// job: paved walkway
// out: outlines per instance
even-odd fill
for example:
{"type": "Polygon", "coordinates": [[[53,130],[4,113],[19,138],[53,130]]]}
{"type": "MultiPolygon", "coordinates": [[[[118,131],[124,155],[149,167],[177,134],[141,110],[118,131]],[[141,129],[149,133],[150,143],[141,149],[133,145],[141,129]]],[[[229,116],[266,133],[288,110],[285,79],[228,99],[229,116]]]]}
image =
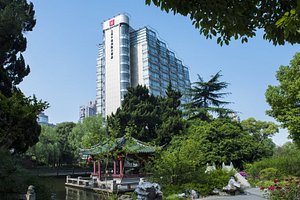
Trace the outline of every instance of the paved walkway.
{"type": "Polygon", "coordinates": [[[259,189],[260,188],[250,188],[244,191],[247,193],[245,195],[229,196],[211,196],[203,198],[200,199],[203,200],[201,199],[205,200],[265,200],[265,198],[263,198],[262,193],[259,189]]]}

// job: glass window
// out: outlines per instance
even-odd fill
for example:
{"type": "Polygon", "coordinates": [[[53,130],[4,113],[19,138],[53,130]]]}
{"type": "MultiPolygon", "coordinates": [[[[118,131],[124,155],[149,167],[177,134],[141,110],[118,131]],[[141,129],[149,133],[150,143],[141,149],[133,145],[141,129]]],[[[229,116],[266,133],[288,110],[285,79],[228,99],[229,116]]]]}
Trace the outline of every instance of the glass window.
{"type": "Polygon", "coordinates": [[[121,23],[120,28],[121,35],[127,35],[128,33],[128,26],[124,24],[122,24],[121,23]]]}
{"type": "Polygon", "coordinates": [[[123,45],[128,46],[129,44],[129,40],[125,38],[122,38],[120,41],[120,45],[123,45]]]}
{"type": "Polygon", "coordinates": [[[121,80],[127,80],[128,82],[129,78],[129,73],[121,73],[121,80]]]}
{"type": "Polygon", "coordinates": [[[142,50],[147,50],[147,48],[148,48],[146,44],[143,44],[142,46],[142,50]]]}
{"type": "Polygon", "coordinates": [[[122,64],[120,65],[121,71],[129,72],[129,65],[127,64],[122,64]]]}
{"type": "Polygon", "coordinates": [[[121,50],[121,54],[128,54],[129,52],[129,48],[127,47],[121,47],[120,50],[121,50]]]}
{"type": "Polygon", "coordinates": [[[149,58],[150,61],[154,63],[158,63],[158,58],[154,56],[150,55],[149,58]]]}
{"type": "Polygon", "coordinates": [[[166,80],[169,80],[169,75],[165,73],[161,73],[161,77],[166,80]]]}
{"type": "Polygon", "coordinates": [[[144,84],[147,86],[149,86],[149,78],[144,78],[144,84]]]}
{"type": "Polygon", "coordinates": [[[120,58],[121,58],[120,61],[123,62],[129,62],[129,56],[125,55],[121,55],[120,58]]]}
{"type": "Polygon", "coordinates": [[[121,89],[127,89],[129,85],[129,82],[121,82],[121,89]]]}
{"type": "Polygon", "coordinates": [[[150,93],[154,95],[155,96],[159,96],[160,95],[160,91],[156,90],[152,88],[151,90],[150,88],[150,93]]]}
{"type": "Polygon", "coordinates": [[[143,68],[144,68],[148,67],[148,61],[143,61],[143,68]]]}
{"type": "Polygon", "coordinates": [[[156,33],[154,31],[150,30],[148,30],[148,32],[149,36],[156,37],[156,33]]]}

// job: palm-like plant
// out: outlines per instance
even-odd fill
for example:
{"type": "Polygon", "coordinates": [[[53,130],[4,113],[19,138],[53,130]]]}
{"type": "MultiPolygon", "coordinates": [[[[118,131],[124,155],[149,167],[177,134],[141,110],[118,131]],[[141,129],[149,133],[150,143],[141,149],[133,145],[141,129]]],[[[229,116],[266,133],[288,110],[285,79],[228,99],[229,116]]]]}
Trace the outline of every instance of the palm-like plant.
{"type": "Polygon", "coordinates": [[[227,88],[228,84],[227,82],[222,82],[218,80],[222,76],[220,71],[214,75],[209,81],[205,82],[202,77],[198,73],[198,81],[193,83],[192,82],[192,87],[189,91],[191,98],[190,103],[186,104],[187,115],[189,119],[199,118],[203,120],[208,120],[210,117],[209,113],[217,113],[219,117],[223,117],[230,113],[234,112],[229,109],[224,108],[223,106],[229,104],[230,102],[219,100],[230,93],[226,92],[219,92],[224,89],[227,88]]]}

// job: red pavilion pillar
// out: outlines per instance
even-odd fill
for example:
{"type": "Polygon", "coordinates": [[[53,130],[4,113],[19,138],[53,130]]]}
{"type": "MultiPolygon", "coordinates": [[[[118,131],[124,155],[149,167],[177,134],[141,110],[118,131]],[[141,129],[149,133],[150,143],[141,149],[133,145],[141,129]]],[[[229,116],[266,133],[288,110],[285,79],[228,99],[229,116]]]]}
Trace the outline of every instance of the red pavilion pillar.
{"type": "Polygon", "coordinates": [[[99,159],[98,161],[98,177],[100,180],[101,176],[101,164],[99,159]]]}
{"type": "Polygon", "coordinates": [[[93,175],[97,174],[96,173],[96,163],[97,162],[93,161],[93,175]]]}
{"type": "Polygon", "coordinates": [[[114,160],[114,168],[113,175],[116,176],[116,172],[117,166],[116,167],[116,163],[117,165],[116,160],[114,160]]]}
{"type": "Polygon", "coordinates": [[[124,173],[123,175],[123,164],[122,157],[120,157],[119,161],[120,173],[120,177],[123,177],[124,173]]]}

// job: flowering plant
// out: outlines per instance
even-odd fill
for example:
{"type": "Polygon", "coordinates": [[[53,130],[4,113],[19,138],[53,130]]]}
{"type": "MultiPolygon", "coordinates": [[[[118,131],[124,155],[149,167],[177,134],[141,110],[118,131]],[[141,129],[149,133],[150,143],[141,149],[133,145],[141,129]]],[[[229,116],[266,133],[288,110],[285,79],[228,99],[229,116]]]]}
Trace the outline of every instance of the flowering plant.
{"type": "Polygon", "coordinates": [[[240,171],[239,174],[244,177],[247,178],[247,173],[243,171],[240,171]]]}
{"type": "Polygon", "coordinates": [[[272,200],[293,200],[300,199],[300,182],[298,178],[285,178],[287,179],[281,181],[277,179],[275,179],[273,184],[268,186],[269,187],[261,187],[260,189],[264,191],[264,196],[272,200]]]}

